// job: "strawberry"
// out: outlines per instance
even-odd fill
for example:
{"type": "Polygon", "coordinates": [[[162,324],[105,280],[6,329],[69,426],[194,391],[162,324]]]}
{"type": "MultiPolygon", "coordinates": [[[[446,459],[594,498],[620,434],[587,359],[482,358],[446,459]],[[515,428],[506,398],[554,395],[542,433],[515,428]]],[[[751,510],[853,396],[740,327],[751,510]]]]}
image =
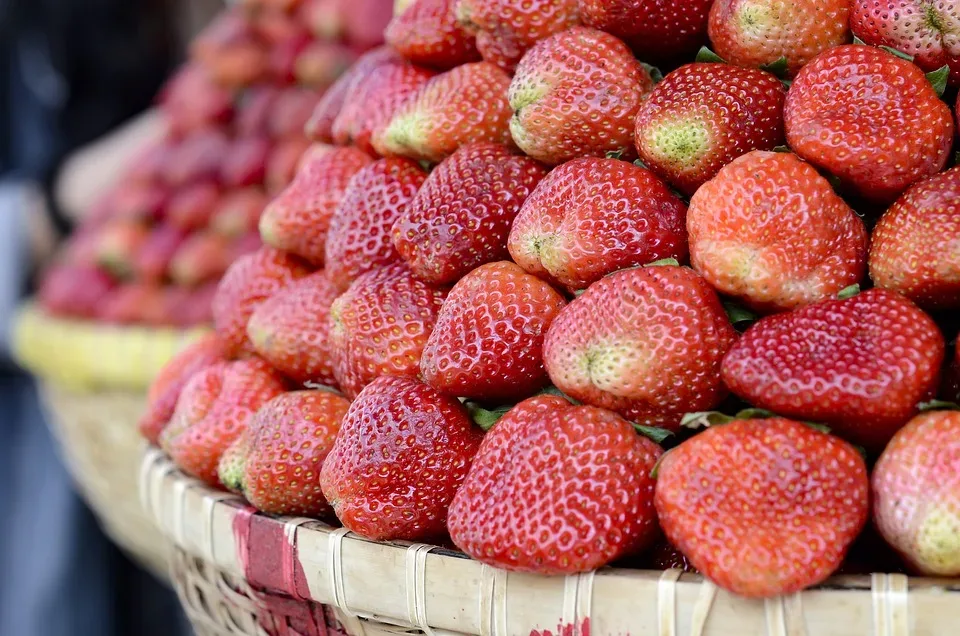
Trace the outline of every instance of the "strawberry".
{"type": "Polygon", "coordinates": [[[232,263],[241,257],[255,252],[264,247],[259,232],[253,231],[244,234],[236,238],[235,237],[229,247],[230,255],[229,262],[232,263]]]}
{"type": "Polygon", "coordinates": [[[834,295],[843,289],[860,281],[864,272],[868,237],[862,221],[815,169],[792,154],[755,151],[739,157],[722,169],[716,177],[699,188],[692,198],[687,217],[691,263],[719,292],[739,298],[754,309],[768,311],[792,309],[834,295]]]}
{"type": "Polygon", "coordinates": [[[372,139],[373,146],[379,154],[406,156],[415,159],[437,162],[456,151],[460,146],[475,142],[510,143],[509,123],[511,112],[506,96],[511,77],[491,63],[479,62],[462,65],[432,78],[407,98],[394,112],[388,122],[378,128],[372,139]]]}
{"type": "Polygon", "coordinates": [[[268,69],[267,49],[264,42],[256,31],[252,22],[239,11],[234,10],[220,13],[190,44],[190,57],[203,66],[218,84],[229,87],[242,87],[253,83],[264,77],[268,69]]]}
{"type": "Polygon", "coordinates": [[[362,81],[370,72],[381,64],[401,61],[400,57],[394,49],[387,47],[381,47],[370,51],[360,57],[324,94],[318,102],[305,127],[305,131],[308,137],[315,142],[328,143],[333,143],[332,126],[337,116],[344,105],[346,96],[353,86],[362,81]]]}
{"type": "Polygon", "coordinates": [[[262,184],[265,176],[267,162],[272,146],[266,137],[239,137],[233,141],[230,149],[224,158],[220,171],[220,182],[227,188],[238,188],[262,184]]]}
{"type": "Polygon", "coordinates": [[[447,394],[487,401],[511,402],[528,397],[548,384],[542,353],[544,337],[551,323],[566,303],[565,299],[547,283],[525,272],[513,262],[501,261],[483,265],[466,275],[452,288],[443,304],[435,326],[423,351],[420,363],[421,377],[426,383],[447,394]]]}
{"type": "Polygon", "coordinates": [[[196,181],[219,179],[222,162],[232,146],[229,139],[222,129],[210,128],[195,131],[183,139],[173,148],[163,176],[167,184],[175,189],[196,181]]]}
{"type": "Polygon", "coordinates": [[[590,406],[575,406],[558,396],[542,396],[523,401],[502,417],[487,434],[462,485],[450,506],[448,526],[454,543],[473,558],[498,568],[549,575],[570,574],[595,570],[619,558],[649,548],[659,534],[653,503],[655,481],[649,476],[663,450],[657,444],[637,434],[629,422],[611,412],[590,406]]]}
{"type": "Polygon", "coordinates": [[[152,444],[157,445],[160,434],[173,415],[178,398],[184,387],[194,374],[207,367],[225,360],[224,346],[216,334],[210,333],[199,338],[184,348],[168,361],[153,380],[147,394],[147,409],[138,422],[140,434],[152,444]]]}
{"type": "Polygon", "coordinates": [[[366,50],[383,44],[383,34],[392,16],[393,0],[339,0],[343,18],[344,36],[351,45],[359,50],[366,50]]]}
{"type": "Polygon", "coordinates": [[[267,124],[268,131],[274,139],[282,139],[303,136],[306,124],[312,115],[320,97],[318,93],[312,89],[304,87],[289,87],[278,94],[271,107],[268,117],[267,124]]]}
{"type": "Polygon", "coordinates": [[[415,162],[401,158],[389,158],[374,162],[360,169],[350,180],[331,219],[327,235],[324,260],[328,276],[341,291],[346,289],[356,277],[379,266],[401,261],[391,239],[393,225],[409,204],[428,175],[415,162]]]}
{"type": "Polygon", "coordinates": [[[256,357],[238,361],[214,364],[195,373],[182,390],[172,419],[160,436],[160,445],[181,470],[213,486],[219,485],[217,472],[218,464],[224,452],[247,428],[254,415],[261,406],[287,389],[282,377],[263,361],[256,357]]]}
{"type": "Polygon", "coordinates": [[[209,223],[211,230],[227,238],[236,238],[248,233],[257,231],[260,217],[269,200],[260,187],[249,187],[229,191],[224,193],[209,223]]]}
{"type": "Polygon", "coordinates": [[[217,468],[217,476],[221,485],[229,491],[239,495],[243,495],[245,486],[244,475],[245,466],[251,443],[251,428],[255,422],[250,422],[251,426],[247,427],[226,449],[221,456],[217,468]]]}
{"type": "Polygon", "coordinates": [[[960,202],[960,166],[920,182],[909,188],[879,220],[873,231],[868,261],[871,280],[879,287],[897,291],[926,308],[960,308],[960,202]]]}
{"type": "Polygon", "coordinates": [[[456,0],[456,16],[459,24],[476,35],[476,46],[486,61],[497,65],[509,72],[513,71],[525,52],[540,40],[578,24],[579,18],[576,0],[456,0]]]}
{"type": "Polygon", "coordinates": [[[119,220],[107,223],[97,230],[96,246],[93,254],[96,264],[119,278],[130,277],[135,272],[138,256],[150,238],[150,232],[147,226],[137,222],[119,220]]]}
{"type": "Polygon", "coordinates": [[[771,150],[783,143],[783,107],[786,93],[780,81],[773,75],[759,70],[714,63],[697,63],[686,65],[668,74],[641,106],[636,117],[635,141],[639,157],[652,171],[689,197],[699,186],[714,177],[724,165],[751,150],[771,150]]]}
{"type": "Polygon", "coordinates": [[[158,283],[130,282],[118,286],[110,291],[104,298],[101,304],[97,309],[97,317],[102,323],[123,325],[128,324],[160,325],[166,322],[166,308],[163,303],[162,288],[158,283]]]}
{"type": "Polygon", "coordinates": [[[509,87],[509,103],[515,114],[509,124],[513,139],[526,154],[550,164],[557,164],[584,156],[601,156],[613,152],[629,155],[633,152],[634,121],[641,102],[654,86],[651,76],[622,41],[606,33],[584,27],[574,27],[537,43],[523,58],[509,87]]]}
{"type": "Polygon", "coordinates": [[[194,287],[208,281],[219,279],[231,264],[231,256],[229,240],[216,233],[204,230],[190,235],[181,245],[170,262],[169,273],[171,279],[175,284],[187,287],[194,287]]]}
{"type": "Polygon", "coordinates": [[[384,34],[385,40],[403,56],[414,63],[445,70],[462,64],[481,60],[476,47],[474,37],[468,33],[457,23],[455,11],[456,0],[415,0],[401,11],[395,13],[384,34]]]}
{"type": "Polygon", "coordinates": [[[133,256],[133,274],[138,279],[154,283],[162,281],[166,274],[171,261],[185,239],[184,233],[178,229],[168,225],[163,224],[152,227],[147,237],[133,256]]]}
{"type": "Polygon", "coordinates": [[[318,40],[325,41],[342,39],[344,32],[342,5],[341,0],[302,0],[297,12],[300,23],[305,25],[314,35],[318,40]]]}
{"type": "Polygon", "coordinates": [[[327,391],[305,390],[281,394],[260,408],[251,423],[251,442],[244,466],[243,477],[244,493],[250,503],[260,511],[270,514],[322,517],[332,516],[332,511],[321,491],[319,478],[321,469],[337,437],[341,422],[351,403],[343,397],[327,391]]]}
{"type": "Polygon", "coordinates": [[[250,137],[268,135],[268,122],[272,108],[280,92],[278,87],[267,84],[261,84],[250,87],[241,94],[238,101],[239,105],[234,124],[236,134],[241,137],[250,137]]]}
{"type": "Polygon", "coordinates": [[[873,289],[843,300],[828,299],[789,312],[763,318],[752,326],[727,354],[722,365],[723,380],[732,391],[750,403],[788,417],[827,423],[838,435],[877,451],[916,413],[918,403],[935,395],[945,348],[944,339],[934,321],[903,296],[885,290],[873,289]]]}
{"type": "Polygon", "coordinates": [[[266,243],[276,248],[296,254],[319,266],[323,264],[327,234],[331,219],[346,190],[351,178],[372,160],[368,155],[354,148],[335,148],[321,144],[314,144],[303,154],[296,177],[265,209],[259,221],[260,233],[266,243]]]}
{"type": "Polygon", "coordinates": [[[351,405],[344,418],[332,449],[324,461],[320,476],[322,492],[345,527],[362,536],[375,540],[435,541],[445,536],[448,506],[464,479],[483,437],[482,431],[472,423],[466,410],[456,398],[446,396],[412,378],[381,377],[366,387],[351,405]]]}
{"type": "Polygon", "coordinates": [[[299,51],[294,62],[293,72],[298,83],[319,90],[325,89],[333,84],[351,65],[354,61],[356,56],[351,50],[341,44],[324,41],[312,41],[299,51]]]}
{"type": "Polygon", "coordinates": [[[678,430],[682,415],[688,411],[708,410],[719,404],[726,395],[720,376],[720,362],[737,337],[714,290],[692,269],[670,265],[659,265],[621,271],[597,281],[561,311],[550,327],[544,343],[544,363],[553,384],[566,394],[585,403],[610,409],[642,424],[678,430]]]}
{"type": "Polygon", "coordinates": [[[184,232],[190,232],[206,227],[217,208],[220,202],[220,187],[213,181],[204,180],[192,183],[182,188],[173,195],[168,203],[165,218],[169,224],[184,232]]]}
{"type": "Polygon", "coordinates": [[[380,65],[365,76],[364,80],[351,87],[346,96],[344,105],[334,122],[332,130],[334,142],[339,145],[353,145],[370,154],[376,154],[371,142],[372,136],[377,129],[386,124],[404,101],[431,78],[435,76],[435,72],[407,63],[391,63],[380,65]]]}
{"type": "Polygon", "coordinates": [[[335,300],[329,310],[329,337],[334,359],[334,375],[343,392],[349,397],[355,396],[368,384],[381,375],[417,377],[419,371],[422,352],[435,325],[447,292],[417,280],[404,266],[397,264],[371,271],[359,277],[349,289],[335,300]]]}
{"type": "Polygon", "coordinates": [[[869,483],[865,461],[851,444],[798,422],[781,418],[739,420],[712,427],[686,441],[663,457],[658,470],[655,498],[656,510],[666,538],[688,557],[693,567],[721,587],[751,599],[790,594],[822,582],[839,567],[850,545],[867,523],[869,512],[869,483]]]}
{"type": "Polygon", "coordinates": [[[305,138],[293,137],[277,142],[274,146],[266,167],[266,174],[264,184],[267,193],[274,196],[279,194],[292,182],[299,168],[300,162],[303,155],[311,145],[305,138]]]}
{"type": "Polygon", "coordinates": [[[332,354],[328,336],[329,329],[328,318],[330,307],[339,294],[322,270],[309,276],[295,281],[266,300],[254,311],[247,324],[247,333],[255,351],[277,369],[299,383],[313,382],[332,386],[336,385],[333,369],[332,354]]]}
{"type": "Polygon", "coordinates": [[[176,312],[171,314],[174,318],[174,324],[183,327],[191,327],[199,325],[208,326],[214,324],[212,306],[218,287],[218,283],[211,282],[194,289],[182,288],[172,286],[167,289],[168,294],[172,293],[179,297],[179,301],[176,305],[176,312]]]}
{"type": "Polygon", "coordinates": [[[233,356],[251,349],[246,332],[247,322],[254,311],[262,302],[297,279],[307,276],[311,272],[301,260],[267,246],[260,250],[239,259],[230,266],[220,283],[213,301],[213,316],[216,330],[223,340],[228,354],[233,356]]]}
{"type": "Polygon", "coordinates": [[[940,411],[921,414],[912,420],[896,434],[876,464],[872,478],[874,522],[884,539],[900,553],[920,575],[950,577],[960,576],[960,545],[957,540],[960,523],[960,490],[957,486],[956,476],[960,470],[960,411],[940,411]]]}
{"type": "Polygon", "coordinates": [[[54,315],[82,318],[91,318],[96,315],[98,308],[116,285],[116,281],[105,271],[95,266],[87,264],[57,264],[45,271],[37,293],[38,304],[47,312],[54,315]]]}
{"type": "Polygon", "coordinates": [[[542,181],[523,205],[511,229],[508,246],[512,258],[527,271],[572,289],[582,289],[613,271],[666,258],[685,259],[687,255],[685,222],[686,206],[669,188],[648,170],[623,161],[613,159],[583,158],[568,162],[556,168],[542,181]]]}
{"type": "Polygon", "coordinates": [[[791,148],[800,156],[837,177],[845,188],[869,202],[890,203],[911,184],[940,171],[946,163],[953,140],[954,126],[949,107],[941,101],[922,71],[914,65],[879,48],[851,45],[831,49],[816,57],[797,76],[787,96],[784,111],[786,137],[791,148]]]}
{"type": "Polygon", "coordinates": [[[233,99],[230,90],[215,83],[206,69],[195,63],[187,63],[165,84],[160,96],[160,106],[169,123],[169,131],[179,136],[212,126],[229,122],[234,114],[233,99]]]}
{"type": "Polygon", "coordinates": [[[522,204],[547,172],[541,164],[498,144],[479,143],[464,146],[439,164],[430,174],[414,198],[395,222],[392,231],[394,246],[415,274],[423,280],[436,284],[448,284],[457,281],[474,268],[484,263],[509,258],[506,243],[511,225],[522,204]]]}
{"type": "Polygon", "coordinates": [[[656,544],[647,557],[647,569],[660,570],[676,569],[686,572],[697,573],[696,568],[692,565],[687,557],[674,546],[664,540],[656,544]]]}
{"type": "Polygon", "coordinates": [[[960,8],[956,3],[948,1],[933,2],[918,0],[853,0],[850,17],[850,27],[854,34],[869,45],[891,47],[911,56],[915,64],[925,71],[934,71],[945,65],[950,66],[950,84],[960,84],[960,48],[954,38],[956,33],[960,32],[960,8]]]}
{"type": "MultiPolygon", "coordinates": [[[[280,85],[295,84],[306,87],[324,89],[326,84],[315,85],[309,75],[304,77],[301,82],[297,72],[297,62],[301,56],[314,41],[311,34],[298,24],[287,16],[283,16],[282,20],[295,26],[289,33],[281,34],[281,39],[271,46],[268,51],[267,72],[270,80],[280,85]]],[[[332,46],[340,46],[340,50],[344,53],[341,63],[344,68],[350,64],[348,48],[333,43],[332,46]]]]}
{"type": "Polygon", "coordinates": [[[808,62],[823,51],[851,41],[848,23],[851,0],[715,0],[710,10],[708,32],[713,48],[719,56],[731,63],[740,66],[756,68],[777,63],[781,58],[785,60],[788,74],[792,77],[808,62]]]}
{"type": "Polygon", "coordinates": [[[163,174],[175,142],[168,135],[148,142],[142,150],[136,155],[131,164],[127,169],[125,183],[133,182],[139,184],[156,184],[163,181],[163,174]]]}
{"type": "Polygon", "coordinates": [[[583,24],[612,34],[625,41],[636,53],[640,59],[656,62],[669,62],[689,57],[706,42],[709,10],[713,0],[671,0],[652,2],[640,0],[579,0],[577,4],[583,24]]]}
{"type": "MultiPolygon", "coordinates": [[[[165,217],[171,194],[169,189],[160,184],[137,181],[123,181],[105,197],[104,204],[110,208],[108,216],[112,219],[145,222],[152,222],[165,217]]],[[[90,222],[85,217],[85,224],[90,222]]]]}

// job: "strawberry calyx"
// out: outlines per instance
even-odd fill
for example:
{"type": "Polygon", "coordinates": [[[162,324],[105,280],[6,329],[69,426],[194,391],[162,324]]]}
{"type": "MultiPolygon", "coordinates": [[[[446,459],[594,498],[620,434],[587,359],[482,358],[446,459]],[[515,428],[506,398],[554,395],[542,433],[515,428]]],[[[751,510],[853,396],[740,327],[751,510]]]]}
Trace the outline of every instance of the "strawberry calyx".
{"type": "Polygon", "coordinates": [[[657,67],[642,61],[640,63],[647,72],[655,85],[661,82],[664,78],[662,71],[657,67]]]}
{"type": "Polygon", "coordinates": [[[304,387],[308,389],[322,391],[334,394],[343,396],[344,394],[336,388],[316,382],[312,381],[307,381],[303,383],[304,387]]]}
{"type": "Polygon", "coordinates": [[[853,297],[859,294],[861,290],[859,284],[854,284],[843,289],[837,294],[836,298],[840,300],[845,300],[853,297]]]}
{"type": "Polygon", "coordinates": [[[695,62],[700,63],[718,63],[727,64],[727,61],[718,55],[707,46],[702,46],[697,54],[695,62]]]}
{"type": "Polygon", "coordinates": [[[942,400],[932,400],[918,404],[918,410],[923,413],[933,411],[960,411],[960,404],[953,402],[942,400]]]}
{"type": "Polygon", "coordinates": [[[514,405],[503,405],[492,409],[488,409],[473,401],[465,401],[464,405],[468,412],[473,422],[484,431],[489,431],[499,419],[512,409],[514,405]]]}
{"type": "Polygon", "coordinates": [[[948,65],[944,65],[937,69],[925,74],[926,77],[932,86],[937,95],[942,97],[946,89],[950,75],[950,69],[948,65]]]}
{"type": "Polygon", "coordinates": [[[758,315],[738,303],[725,300],[722,304],[730,322],[736,327],[745,323],[752,323],[758,319],[758,315]]]}
{"type": "MultiPolygon", "coordinates": [[[[695,412],[687,413],[681,420],[681,427],[695,429],[727,424],[736,421],[752,419],[767,419],[779,416],[775,413],[765,409],[752,407],[741,410],[734,415],[730,415],[716,411],[695,412]]],[[[828,426],[815,422],[801,421],[799,422],[828,435],[832,431],[828,426]]]]}
{"type": "Polygon", "coordinates": [[[658,444],[662,444],[666,439],[673,435],[673,433],[665,428],[646,426],[632,421],[631,424],[638,433],[658,444]]]}

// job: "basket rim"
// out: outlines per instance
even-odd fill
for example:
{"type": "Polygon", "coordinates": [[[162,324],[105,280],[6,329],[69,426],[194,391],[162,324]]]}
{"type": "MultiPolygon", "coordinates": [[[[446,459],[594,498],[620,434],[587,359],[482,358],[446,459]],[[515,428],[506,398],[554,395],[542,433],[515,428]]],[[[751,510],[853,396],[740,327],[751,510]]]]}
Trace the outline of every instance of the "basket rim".
{"type": "Polygon", "coordinates": [[[314,519],[269,516],[256,513],[241,497],[219,491],[181,473],[158,448],[145,450],[140,478],[141,500],[148,513],[175,547],[234,576],[248,578],[243,553],[263,548],[239,539],[234,529],[240,519],[258,518],[286,539],[287,556],[279,559],[289,595],[336,607],[353,616],[409,628],[477,635],[538,634],[692,634],[755,634],[838,636],[867,633],[889,636],[944,633],[955,627],[960,580],[931,579],[895,574],[833,577],[821,585],[790,596],[764,600],[741,599],[698,576],[671,569],[664,572],[611,568],[569,577],[547,577],[498,570],[449,549],[402,542],[375,542],[314,519]],[[296,579],[298,568],[304,580],[296,579]]]}

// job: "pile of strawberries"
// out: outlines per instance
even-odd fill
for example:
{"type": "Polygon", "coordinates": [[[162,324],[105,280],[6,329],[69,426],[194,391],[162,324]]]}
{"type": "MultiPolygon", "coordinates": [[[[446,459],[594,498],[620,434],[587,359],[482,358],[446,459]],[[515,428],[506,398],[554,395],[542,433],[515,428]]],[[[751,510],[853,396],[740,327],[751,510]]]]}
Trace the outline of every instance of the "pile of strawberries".
{"type": "Polygon", "coordinates": [[[293,177],[301,154],[308,146],[303,127],[323,93],[360,54],[383,41],[382,30],[389,18],[390,0],[314,0],[302,3],[283,0],[238,5],[221,13],[192,43],[189,60],[166,85],[158,100],[166,130],[130,164],[116,184],[89,212],[41,283],[39,304],[51,314],[110,323],[184,327],[211,322],[211,302],[219,280],[231,262],[262,247],[256,224],[264,207],[293,177]]]}
{"type": "Polygon", "coordinates": [[[291,183],[267,205],[258,225],[265,246],[232,264],[212,301],[216,333],[180,354],[156,381],[141,429],[190,475],[243,494],[261,512],[333,518],[368,539],[448,543],[497,568],[546,574],[580,573],[612,563],[692,569],[741,596],[766,597],[817,585],[833,573],[899,569],[930,575],[960,576],[960,412],[955,410],[960,364],[952,346],[960,313],[960,167],[953,167],[954,114],[940,95],[960,82],[960,8],[917,0],[416,0],[400,3],[381,47],[364,55],[328,90],[306,125],[312,143],[291,183]]]}

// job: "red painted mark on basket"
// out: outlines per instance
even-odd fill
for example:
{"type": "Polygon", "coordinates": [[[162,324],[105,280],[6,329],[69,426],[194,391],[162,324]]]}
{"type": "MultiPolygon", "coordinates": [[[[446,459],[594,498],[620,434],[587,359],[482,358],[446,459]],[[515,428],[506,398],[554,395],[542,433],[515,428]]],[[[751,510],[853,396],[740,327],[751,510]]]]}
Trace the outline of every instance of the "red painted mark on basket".
{"type": "Polygon", "coordinates": [[[564,624],[561,619],[558,625],[556,633],[550,630],[534,630],[530,632],[530,636],[590,636],[590,618],[585,618],[578,627],[576,624],[564,624]]]}

